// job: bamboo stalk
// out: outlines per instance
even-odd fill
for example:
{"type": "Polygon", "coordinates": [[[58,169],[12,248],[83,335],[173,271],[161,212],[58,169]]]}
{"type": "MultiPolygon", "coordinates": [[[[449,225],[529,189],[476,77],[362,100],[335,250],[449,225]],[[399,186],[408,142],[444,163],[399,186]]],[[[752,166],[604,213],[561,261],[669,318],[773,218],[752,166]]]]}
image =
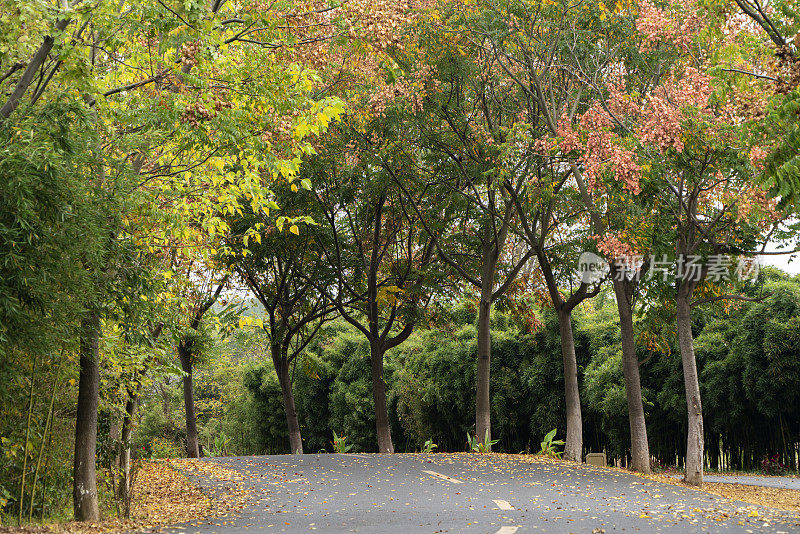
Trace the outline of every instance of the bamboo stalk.
{"type": "Polygon", "coordinates": [[[784,422],[783,413],[779,411],[779,418],[781,434],[783,449],[783,456],[784,460],[787,464],[791,465],[791,461],[788,454],[787,442],[784,427],[784,422]]]}
{"type": "MultiPolygon", "coordinates": [[[[52,429],[48,438],[48,444],[45,450],[44,467],[43,473],[47,473],[50,465],[51,456],[51,452],[53,449],[53,434],[52,429]]],[[[43,500],[42,516],[47,518],[47,501],[43,500]]],[[[51,428],[54,422],[55,421],[51,422],[51,428]]]]}
{"type": "Polygon", "coordinates": [[[59,377],[63,358],[60,358],[58,367],[57,368],[52,389],[47,418],[45,423],[44,430],[42,435],[40,449],[38,455],[34,479],[31,491],[29,510],[29,516],[28,521],[31,522],[32,518],[36,486],[38,481],[47,435],[52,426],[53,411],[55,395],[58,388],[56,387],[59,377]]]}
{"type": "Polygon", "coordinates": [[[34,359],[31,376],[27,420],[25,438],[23,460],[23,465],[20,490],[18,524],[22,525],[24,502],[24,494],[27,463],[28,445],[29,441],[33,402],[33,396],[35,381],[35,377],[37,360],[34,359]]]}

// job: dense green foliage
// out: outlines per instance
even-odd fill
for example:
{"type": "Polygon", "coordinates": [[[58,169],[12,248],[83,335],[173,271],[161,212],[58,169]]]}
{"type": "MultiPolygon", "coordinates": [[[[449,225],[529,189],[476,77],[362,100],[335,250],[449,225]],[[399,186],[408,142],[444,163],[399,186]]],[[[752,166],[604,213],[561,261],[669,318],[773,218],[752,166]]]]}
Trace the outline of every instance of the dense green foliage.
{"type": "MultiPolygon", "coordinates": [[[[764,458],[778,453],[782,462],[793,467],[790,448],[800,433],[800,375],[796,350],[800,312],[800,281],[767,269],[762,284],[751,291],[765,299],[707,313],[695,322],[699,366],[707,416],[708,461],[711,468],[759,469],[764,458]]],[[[398,451],[418,452],[429,438],[443,451],[466,451],[466,435],[474,433],[473,407],[475,391],[476,312],[469,302],[444,309],[433,326],[415,332],[404,345],[387,353],[386,376],[389,411],[398,451]]],[[[557,320],[550,309],[538,310],[542,326],[532,333],[509,312],[495,311],[492,317],[493,369],[492,412],[497,450],[508,452],[538,452],[541,439],[554,427],[562,438],[565,431],[563,386],[557,320]]],[[[218,347],[216,354],[197,376],[203,444],[209,454],[219,436],[229,438],[227,454],[288,453],[288,440],[276,374],[256,332],[246,329],[218,347]]],[[[351,327],[340,321],[326,328],[299,359],[294,370],[294,387],[305,448],[309,452],[332,452],[333,430],[358,452],[375,452],[374,415],[370,393],[368,343],[351,327]]],[[[604,450],[620,460],[627,454],[628,425],[615,303],[605,292],[579,309],[575,318],[576,346],[584,411],[585,451],[604,450]]],[[[640,351],[642,379],[652,454],[664,465],[679,465],[684,451],[684,398],[680,361],[673,343],[668,343],[669,350],[640,351]]],[[[180,432],[163,421],[163,396],[150,396],[138,440],[150,455],[149,439],[170,438],[180,448],[180,432]]],[[[173,385],[171,401],[180,410],[177,393],[173,385]]]]}

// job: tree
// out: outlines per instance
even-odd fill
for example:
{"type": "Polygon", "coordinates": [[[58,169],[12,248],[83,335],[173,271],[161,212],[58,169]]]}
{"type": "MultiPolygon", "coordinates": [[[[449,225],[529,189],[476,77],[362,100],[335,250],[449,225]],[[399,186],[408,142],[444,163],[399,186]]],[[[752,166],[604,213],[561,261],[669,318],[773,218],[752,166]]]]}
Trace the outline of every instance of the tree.
{"type": "MultiPolygon", "coordinates": [[[[101,186],[103,193],[122,203],[144,192],[152,194],[149,204],[170,209],[169,224],[156,225],[159,231],[139,234],[124,223],[126,216],[110,221],[109,231],[100,233],[110,246],[127,237],[146,250],[169,245],[170,237],[181,236],[187,219],[212,233],[220,233],[218,213],[235,209],[240,201],[258,204],[265,196],[265,178],[274,174],[292,175],[299,164],[299,155],[310,147],[302,140],[339,112],[308,97],[312,87],[299,68],[284,69],[262,59],[294,38],[291,31],[282,31],[277,23],[246,37],[241,29],[270,10],[215,1],[190,3],[168,2],[155,7],[144,1],[110,5],[76,4],[62,12],[42,13],[38,3],[10,13],[29,34],[9,49],[13,52],[2,59],[8,68],[1,81],[14,87],[2,108],[2,121],[15,120],[27,95],[31,105],[49,101],[61,94],[80,94],[81,107],[92,117],[98,141],[92,148],[103,157],[94,164],[95,184],[109,185],[108,176],[127,177],[139,175],[139,180],[121,189],[101,186]],[[274,143],[264,135],[264,126],[245,119],[260,116],[246,106],[264,106],[277,103],[268,119],[277,119],[274,127],[293,133],[274,143]],[[224,165],[212,155],[236,157],[239,172],[223,176],[224,165]],[[240,106],[232,104],[226,93],[246,86],[250,98],[240,106]],[[281,124],[285,115],[293,116],[287,129],[281,124]],[[204,128],[214,118],[216,129],[204,128]],[[249,61],[253,62],[243,71],[238,69],[249,61]],[[218,186],[209,194],[209,182],[218,186]],[[225,196],[223,184],[232,184],[225,196]],[[276,43],[269,39],[279,33],[276,43]]],[[[79,440],[77,465],[84,466],[76,479],[76,518],[96,519],[94,482],[90,479],[94,461],[93,442],[96,366],[86,365],[80,401],[88,404],[77,411],[81,420],[77,430],[88,433],[79,440]]],[[[102,313],[104,290],[98,287],[98,299],[87,304],[89,316],[82,331],[89,335],[89,324],[99,325],[94,316],[102,313]]],[[[83,343],[88,358],[97,332],[83,343]]],[[[107,256],[100,264],[114,264],[107,256]]]]}
{"type": "Polygon", "coordinates": [[[186,448],[187,456],[191,458],[200,458],[200,451],[197,428],[193,384],[193,367],[201,354],[202,342],[201,322],[206,314],[218,300],[228,281],[228,275],[224,276],[222,280],[215,280],[214,275],[207,275],[203,284],[192,289],[196,292],[194,298],[190,300],[188,331],[182,334],[178,343],[177,350],[183,372],[183,392],[185,409],[186,429],[186,448]]]}
{"type": "Polygon", "coordinates": [[[502,69],[535,105],[535,118],[541,121],[546,130],[538,146],[571,170],[575,185],[586,207],[592,232],[598,242],[598,249],[607,258],[619,310],[624,370],[630,424],[632,467],[640,471],[649,472],[649,454],[632,315],[639,278],[626,275],[628,267],[618,262],[613,247],[606,246],[617,225],[627,216],[647,213],[648,209],[633,202],[640,190],[631,152],[626,148],[609,144],[611,134],[603,129],[611,126],[600,119],[606,108],[604,85],[617,74],[627,72],[646,78],[652,70],[638,52],[634,33],[635,7],[618,5],[611,11],[603,4],[582,6],[559,2],[543,4],[520,2],[505,6],[488,5],[488,12],[501,14],[498,20],[508,20],[507,24],[485,24],[475,29],[491,40],[493,53],[502,69]],[[611,181],[602,182],[604,176],[611,181]]]}
{"type": "MultiPolygon", "coordinates": [[[[291,453],[303,454],[303,444],[293,391],[293,378],[297,359],[325,323],[332,318],[333,310],[326,294],[317,290],[317,286],[331,283],[321,277],[329,275],[323,264],[324,259],[311,232],[293,226],[287,236],[276,231],[270,219],[262,211],[261,215],[247,213],[259,223],[244,218],[232,224],[233,234],[226,240],[234,253],[233,268],[264,308],[264,320],[257,319],[268,339],[270,353],[281,390],[291,453]],[[248,236],[249,228],[263,228],[263,235],[248,236]],[[243,228],[243,234],[236,235],[236,228],[243,228]]],[[[296,193],[290,191],[291,184],[282,184],[274,190],[277,194],[276,200],[281,207],[281,218],[306,216],[314,211],[308,199],[302,200],[296,197],[310,197],[311,193],[304,190],[296,193]]]]}
{"type": "Polygon", "coordinates": [[[430,10],[417,28],[417,43],[394,56],[405,76],[394,81],[397,106],[405,106],[406,121],[414,127],[399,142],[408,146],[410,164],[420,169],[420,178],[412,191],[404,189],[439,257],[459,285],[479,292],[475,435],[480,442],[491,441],[490,376],[491,349],[490,318],[493,304],[505,294],[534,255],[534,251],[525,247],[513,232],[515,220],[519,215],[514,199],[524,192],[531,170],[516,143],[524,143],[515,130],[516,118],[519,111],[519,97],[497,73],[499,69],[494,57],[485,51],[486,41],[472,41],[456,6],[442,5],[430,10]]]}
{"type": "MultiPolygon", "coordinates": [[[[628,234],[625,240],[605,233],[597,245],[617,266],[630,265],[639,279],[646,268],[652,268],[653,259],[638,262],[634,254],[642,254],[642,237],[648,236],[656,250],[668,242],[684,272],[679,274],[676,296],[678,340],[683,363],[689,426],[686,462],[686,480],[701,485],[703,464],[703,431],[699,384],[694,353],[690,310],[694,291],[707,274],[707,267],[698,266],[697,272],[690,273],[691,263],[701,255],[718,255],[724,252],[746,253],[758,239],[757,235],[771,227],[776,215],[763,193],[753,182],[747,163],[740,161],[735,126],[727,124],[722,112],[712,106],[710,79],[701,72],[693,47],[705,44],[713,49],[714,43],[699,43],[698,31],[702,21],[692,5],[678,8],[671,14],[642,2],[636,18],[640,55],[657,54],[661,64],[659,76],[655,79],[626,65],[608,73],[607,96],[581,116],[581,127],[587,136],[587,144],[581,157],[588,180],[585,196],[603,189],[599,184],[604,174],[613,174],[613,178],[634,195],[640,195],[643,189],[660,191],[649,230],[643,234],[635,224],[625,220],[620,228],[628,234]],[[668,228],[675,228],[674,241],[669,240],[668,228]],[[651,228],[662,228],[656,234],[651,228]]],[[[625,278],[614,284],[619,301],[629,297],[616,288],[624,289],[625,278]]],[[[623,348],[626,336],[623,330],[623,348]]]]}
{"type": "Polygon", "coordinates": [[[314,218],[319,226],[308,227],[332,272],[321,279],[309,279],[329,300],[340,315],[369,340],[373,396],[379,452],[386,453],[394,452],[389,423],[383,369],[384,353],[408,339],[427,297],[423,291],[428,281],[427,272],[434,258],[432,242],[420,226],[418,216],[393,181],[396,176],[413,171],[402,157],[392,153],[384,128],[399,127],[388,121],[370,121],[361,127],[354,119],[334,128],[324,152],[309,163],[306,174],[314,185],[316,204],[314,218]],[[329,287],[320,282],[329,277],[336,281],[329,287]]]}
{"type": "MultiPolygon", "coordinates": [[[[567,430],[563,458],[572,461],[581,461],[583,448],[583,422],[578,381],[578,371],[572,322],[572,313],[579,304],[597,295],[601,289],[603,280],[594,279],[581,273],[576,289],[567,294],[563,293],[559,286],[559,281],[575,282],[575,273],[570,271],[568,265],[569,259],[568,249],[574,249],[580,246],[580,241],[572,240],[561,242],[552,234],[563,231],[576,223],[570,217],[570,213],[556,214],[554,209],[555,199],[551,198],[549,204],[542,209],[541,220],[531,225],[524,214],[520,217],[531,247],[535,252],[549,298],[558,318],[564,376],[567,430]],[[561,268],[561,274],[554,271],[554,262],[561,268]]],[[[554,194],[560,193],[556,187],[554,194]]]]}

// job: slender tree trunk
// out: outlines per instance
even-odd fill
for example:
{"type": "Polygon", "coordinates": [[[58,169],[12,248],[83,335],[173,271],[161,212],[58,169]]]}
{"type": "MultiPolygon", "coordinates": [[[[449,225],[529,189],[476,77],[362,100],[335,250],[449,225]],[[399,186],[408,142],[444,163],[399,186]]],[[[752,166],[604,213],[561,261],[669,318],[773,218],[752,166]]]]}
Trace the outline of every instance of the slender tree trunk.
{"type": "Polygon", "coordinates": [[[570,461],[581,461],[583,449],[582,418],[578,380],[578,373],[573,332],[571,321],[571,313],[575,306],[594,294],[587,292],[587,286],[583,285],[565,301],[560,292],[542,241],[539,241],[537,255],[544,279],[559,321],[560,339],[563,364],[567,433],[563,458],[570,461]]]}
{"type": "Polygon", "coordinates": [[[165,386],[168,385],[168,382],[159,384],[159,390],[161,395],[162,401],[162,409],[164,417],[168,422],[172,423],[172,410],[171,401],[169,396],[169,392],[165,386]]]}
{"type": "MultiPolygon", "coordinates": [[[[611,273],[620,320],[622,347],[623,371],[625,381],[631,439],[631,466],[633,470],[650,473],[650,461],[644,412],[642,401],[638,359],[636,354],[633,324],[632,301],[632,295],[629,291],[631,282],[626,281],[620,277],[619,268],[611,263],[611,273]]],[[[578,167],[573,163],[572,168],[584,202],[591,215],[595,233],[602,234],[606,230],[602,219],[594,209],[594,204],[578,167]]]]}
{"type": "MultiPolygon", "coordinates": [[[[117,489],[118,497],[127,504],[131,486],[130,473],[131,450],[130,445],[134,415],[137,408],[141,386],[141,382],[139,382],[134,390],[129,391],[129,396],[126,402],[125,412],[120,433],[120,448],[118,462],[121,478],[117,489]]],[[[125,517],[129,516],[129,510],[125,509],[125,517]]]]}
{"type": "Polygon", "coordinates": [[[279,382],[281,388],[290,446],[290,450],[292,454],[303,454],[303,449],[301,433],[295,403],[289,371],[289,363],[286,359],[279,357],[273,357],[276,370],[279,382]]]}
{"type": "MultiPolygon", "coordinates": [[[[131,438],[135,413],[138,408],[142,387],[142,382],[137,371],[131,380],[137,384],[134,389],[129,388],[127,400],[119,438],[120,447],[116,464],[121,474],[121,479],[116,489],[118,498],[122,498],[124,505],[124,517],[128,519],[130,515],[131,489],[131,438]]],[[[153,344],[157,341],[163,329],[163,321],[151,331],[151,337],[153,344]]]]}
{"type": "Polygon", "coordinates": [[[180,342],[178,348],[179,356],[181,361],[182,369],[186,375],[183,380],[183,385],[186,421],[186,449],[187,457],[192,458],[199,458],[199,445],[193,392],[192,359],[191,349],[185,340],[180,342]]]}
{"type": "Polygon", "coordinates": [[[582,418],[580,402],[580,395],[578,385],[578,373],[571,319],[571,312],[562,309],[558,311],[558,315],[563,363],[566,407],[567,431],[563,458],[572,461],[581,461],[583,448],[582,429],[582,418]]]}
{"type": "MultiPolygon", "coordinates": [[[[48,58],[49,54],[55,44],[55,40],[50,34],[43,39],[41,44],[29,62],[22,76],[15,87],[14,91],[10,94],[7,100],[0,110],[0,126],[20,104],[25,94],[35,79],[40,68],[48,58]]],[[[71,20],[70,18],[63,18],[56,21],[55,26],[56,33],[63,31],[67,26],[71,20]]],[[[74,2],[75,5],[81,1],[74,2]]]]}
{"type": "Polygon", "coordinates": [[[482,283],[489,288],[483,289],[479,309],[477,349],[476,398],[476,437],[478,441],[484,443],[488,447],[492,439],[491,426],[490,383],[491,331],[490,318],[492,302],[487,294],[491,292],[491,284],[488,280],[482,283]]]}
{"type": "Polygon", "coordinates": [[[96,473],[96,452],[97,418],[99,395],[99,350],[100,320],[97,312],[90,312],[82,322],[82,333],[80,343],[80,363],[79,390],[77,407],[74,464],[73,493],[74,515],[76,521],[99,521],[99,512],[96,473]]]}
{"type": "Polygon", "coordinates": [[[650,473],[650,461],[645,418],[642,400],[638,358],[636,354],[633,321],[633,315],[628,292],[626,288],[626,282],[619,280],[614,276],[613,284],[615,292],[620,320],[622,347],[623,370],[626,392],[631,440],[631,469],[645,473],[650,473]]]}
{"type": "Polygon", "coordinates": [[[384,369],[383,362],[383,351],[381,346],[375,342],[371,342],[371,365],[372,387],[375,410],[377,440],[380,453],[394,453],[387,407],[385,385],[383,374],[384,369]]]}
{"type": "Polygon", "coordinates": [[[793,463],[793,458],[790,458],[788,454],[787,442],[784,427],[784,421],[782,412],[779,412],[779,421],[780,425],[782,446],[783,454],[783,462],[791,468],[793,463]]]}
{"type": "Polygon", "coordinates": [[[690,484],[701,486],[703,481],[704,437],[701,397],[693,341],[691,318],[691,301],[692,290],[691,283],[683,283],[679,289],[676,297],[677,313],[677,331],[684,376],[684,381],[688,415],[688,426],[685,471],[685,481],[690,484]]]}

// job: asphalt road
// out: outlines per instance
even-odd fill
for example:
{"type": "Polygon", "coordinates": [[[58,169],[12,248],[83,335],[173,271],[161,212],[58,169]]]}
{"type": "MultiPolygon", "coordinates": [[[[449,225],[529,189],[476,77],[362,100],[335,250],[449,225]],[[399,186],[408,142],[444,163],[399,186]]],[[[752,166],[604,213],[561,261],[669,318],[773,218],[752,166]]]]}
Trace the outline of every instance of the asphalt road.
{"type": "Polygon", "coordinates": [[[173,533],[309,532],[420,533],[463,532],[507,534],[529,532],[565,533],[570,532],[800,532],[800,519],[752,505],[734,503],[712,495],[652,481],[614,470],[514,456],[466,454],[335,454],[204,459],[226,475],[218,478],[193,472],[187,474],[218,499],[242,498],[243,511],[188,525],[180,525],[163,530],[173,533]]]}

